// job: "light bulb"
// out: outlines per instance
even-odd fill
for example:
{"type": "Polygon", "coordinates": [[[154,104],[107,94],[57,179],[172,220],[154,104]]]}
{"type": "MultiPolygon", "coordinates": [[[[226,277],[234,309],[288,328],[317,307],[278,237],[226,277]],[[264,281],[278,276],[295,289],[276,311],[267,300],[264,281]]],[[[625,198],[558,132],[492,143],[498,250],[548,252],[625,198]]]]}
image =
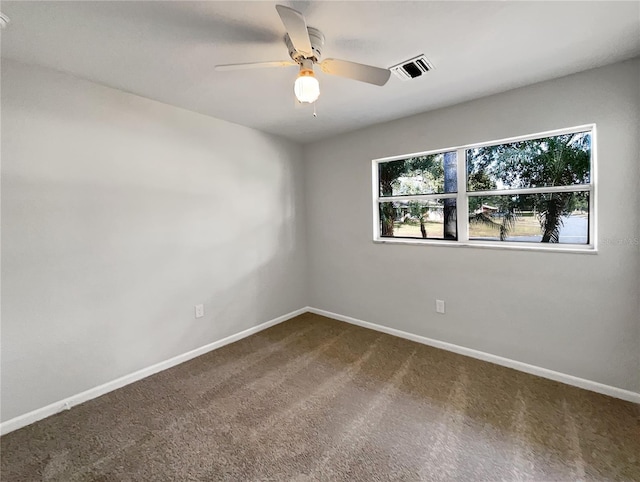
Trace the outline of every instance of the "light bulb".
{"type": "Polygon", "coordinates": [[[303,103],[312,103],[316,101],[320,94],[319,83],[315,77],[312,70],[301,70],[299,75],[296,79],[294,85],[294,92],[297,99],[303,103]]]}

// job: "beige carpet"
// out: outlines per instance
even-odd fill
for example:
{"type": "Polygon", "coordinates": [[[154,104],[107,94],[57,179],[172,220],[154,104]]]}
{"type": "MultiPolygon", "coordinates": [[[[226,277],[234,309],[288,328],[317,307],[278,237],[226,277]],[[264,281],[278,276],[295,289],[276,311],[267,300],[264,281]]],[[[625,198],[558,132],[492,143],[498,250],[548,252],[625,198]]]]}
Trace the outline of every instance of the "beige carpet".
{"type": "Polygon", "coordinates": [[[388,480],[640,480],[639,406],[308,313],[285,323],[7,435],[1,438],[1,481],[71,481],[346,480],[365,481],[388,480]]]}

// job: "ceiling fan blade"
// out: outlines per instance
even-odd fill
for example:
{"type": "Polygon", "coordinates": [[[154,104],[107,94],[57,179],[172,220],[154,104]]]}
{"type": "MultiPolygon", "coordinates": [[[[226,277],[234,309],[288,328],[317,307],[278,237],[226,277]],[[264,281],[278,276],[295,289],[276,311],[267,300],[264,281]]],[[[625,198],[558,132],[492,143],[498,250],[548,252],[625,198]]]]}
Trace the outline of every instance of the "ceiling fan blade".
{"type": "Polygon", "coordinates": [[[284,26],[295,49],[306,57],[311,57],[313,53],[305,19],[301,13],[288,7],[281,5],[275,5],[284,26]]]}
{"type": "Polygon", "coordinates": [[[335,59],[326,59],[320,63],[322,71],[326,73],[356,80],[380,86],[385,85],[390,76],[390,70],[343,60],[335,59]]]}
{"type": "Polygon", "coordinates": [[[282,67],[297,66],[298,64],[292,61],[269,61],[267,62],[260,62],[248,63],[232,64],[216,65],[215,68],[216,71],[226,71],[241,70],[263,68],[278,67],[282,67]]]}

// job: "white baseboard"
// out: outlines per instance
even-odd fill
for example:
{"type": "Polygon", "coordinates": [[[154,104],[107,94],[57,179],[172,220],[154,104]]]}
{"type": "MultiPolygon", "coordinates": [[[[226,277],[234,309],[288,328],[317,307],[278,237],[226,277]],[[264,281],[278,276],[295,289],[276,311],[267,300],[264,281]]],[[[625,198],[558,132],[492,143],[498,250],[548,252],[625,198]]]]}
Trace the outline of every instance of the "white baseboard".
{"type": "Polygon", "coordinates": [[[307,312],[313,313],[403,338],[420,343],[510,368],[617,398],[640,404],[640,393],[634,392],[513,360],[453,344],[425,337],[312,307],[306,307],[289,313],[220,340],[214,342],[93,388],[14,418],[0,424],[0,435],[6,434],[84,402],[95,398],[139,380],[187,361],[307,312]]]}
{"type": "Polygon", "coordinates": [[[640,393],[635,392],[611,386],[521,362],[476,350],[414,334],[364,321],[354,318],[307,306],[308,311],[316,314],[403,338],[423,344],[485,361],[574,386],[613,397],[640,404],[640,393]]]}
{"type": "Polygon", "coordinates": [[[302,308],[209,344],[148,367],[72,396],[6,421],[0,424],[0,435],[3,435],[70,408],[86,401],[90,400],[147,377],[239,340],[246,337],[307,312],[307,308],[302,308]]]}

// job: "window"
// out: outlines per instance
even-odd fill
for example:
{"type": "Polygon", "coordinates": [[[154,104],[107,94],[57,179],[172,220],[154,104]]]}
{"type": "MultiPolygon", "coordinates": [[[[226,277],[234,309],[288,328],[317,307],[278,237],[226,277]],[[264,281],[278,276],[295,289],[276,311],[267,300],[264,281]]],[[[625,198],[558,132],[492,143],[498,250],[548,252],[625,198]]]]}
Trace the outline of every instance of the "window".
{"type": "Polygon", "coordinates": [[[398,237],[432,239],[457,239],[456,210],[457,184],[457,161],[456,152],[452,151],[378,163],[379,207],[380,233],[381,237],[398,237]]]}
{"type": "Polygon", "coordinates": [[[543,134],[373,161],[374,195],[374,240],[400,242],[441,242],[460,245],[537,246],[543,248],[594,249],[594,222],[593,149],[595,126],[583,126],[543,134]]]}

